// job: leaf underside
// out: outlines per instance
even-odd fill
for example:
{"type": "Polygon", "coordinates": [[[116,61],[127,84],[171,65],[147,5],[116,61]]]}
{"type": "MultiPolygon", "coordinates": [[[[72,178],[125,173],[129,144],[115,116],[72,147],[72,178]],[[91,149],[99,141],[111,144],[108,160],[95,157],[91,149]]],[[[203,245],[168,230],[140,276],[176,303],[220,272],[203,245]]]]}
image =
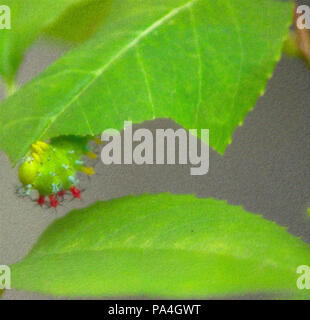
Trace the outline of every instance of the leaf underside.
{"type": "Polygon", "coordinates": [[[223,201],[211,199],[199,199],[189,195],[159,194],[155,195],[130,196],[105,202],[99,202],[86,209],[72,211],[67,216],[56,221],[47,229],[29,255],[23,261],[12,266],[12,288],[66,296],[117,296],[128,295],[139,296],[143,295],[169,297],[202,297],[236,295],[251,293],[267,293],[279,295],[284,293],[288,295],[309,298],[309,292],[303,292],[296,287],[297,274],[296,270],[299,265],[309,264],[310,254],[310,247],[272,222],[265,220],[260,216],[248,213],[240,207],[232,206],[223,201]]]}
{"type": "Polygon", "coordinates": [[[292,3],[264,0],[251,1],[242,0],[115,0],[109,14],[102,27],[89,41],[68,53],[18,92],[0,105],[0,146],[15,165],[25,155],[34,141],[67,134],[81,135],[98,134],[107,128],[122,129],[124,120],[131,120],[136,123],[157,118],[171,118],[187,129],[210,129],[210,146],[222,154],[230,142],[234,129],[242,123],[248,111],[252,109],[258,97],[263,94],[267,81],[280,57],[283,42],[287,35],[292,15],[292,3]]]}

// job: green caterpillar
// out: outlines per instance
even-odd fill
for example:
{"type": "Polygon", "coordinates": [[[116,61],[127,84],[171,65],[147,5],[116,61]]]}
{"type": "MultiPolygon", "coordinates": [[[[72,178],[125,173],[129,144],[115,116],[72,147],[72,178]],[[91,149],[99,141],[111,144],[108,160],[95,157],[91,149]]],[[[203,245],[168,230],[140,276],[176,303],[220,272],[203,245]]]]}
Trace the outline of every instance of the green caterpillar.
{"type": "Polygon", "coordinates": [[[32,190],[38,190],[39,196],[36,202],[41,206],[46,204],[45,196],[49,198],[49,206],[55,208],[59,205],[59,199],[64,197],[67,191],[70,191],[75,198],[80,198],[81,191],[77,187],[78,182],[77,173],[82,172],[90,176],[96,173],[92,167],[85,167],[82,158],[86,155],[93,159],[96,159],[96,154],[90,151],[88,144],[91,139],[95,139],[98,143],[102,143],[99,139],[91,137],[87,137],[66,136],[51,139],[50,144],[39,141],[32,145],[31,151],[29,155],[19,167],[19,179],[23,185],[22,192],[28,196],[32,190]]]}

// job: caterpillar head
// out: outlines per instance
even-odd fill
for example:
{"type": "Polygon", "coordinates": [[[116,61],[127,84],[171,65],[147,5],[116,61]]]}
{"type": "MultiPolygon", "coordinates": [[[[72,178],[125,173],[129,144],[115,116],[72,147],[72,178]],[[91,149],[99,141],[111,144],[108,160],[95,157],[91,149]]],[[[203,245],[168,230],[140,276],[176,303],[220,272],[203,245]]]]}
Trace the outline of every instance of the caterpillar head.
{"type": "Polygon", "coordinates": [[[38,174],[39,168],[39,164],[31,157],[27,157],[27,158],[22,164],[19,168],[19,179],[23,185],[32,185],[36,178],[38,174]]]}
{"type": "Polygon", "coordinates": [[[50,206],[56,208],[59,203],[58,198],[62,198],[69,190],[74,198],[80,198],[80,191],[77,187],[78,182],[77,173],[82,172],[90,176],[95,173],[93,168],[84,166],[83,156],[86,155],[93,159],[96,158],[96,154],[91,152],[88,147],[89,137],[66,136],[52,139],[49,144],[38,140],[32,147],[29,155],[19,167],[19,179],[23,186],[25,192],[29,194],[31,190],[37,190],[39,194],[37,202],[41,205],[45,204],[46,195],[49,199],[50,206]]]}

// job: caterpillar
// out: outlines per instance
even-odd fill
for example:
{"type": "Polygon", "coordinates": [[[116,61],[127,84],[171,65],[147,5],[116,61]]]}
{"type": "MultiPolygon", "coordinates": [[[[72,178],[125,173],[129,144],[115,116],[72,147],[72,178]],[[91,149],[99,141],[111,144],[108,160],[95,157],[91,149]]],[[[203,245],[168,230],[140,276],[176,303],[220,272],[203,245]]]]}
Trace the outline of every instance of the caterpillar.
{"type": "Polygon", "coordinates": [[[95,174],[94,167],[85,167],[83,157],[87,156],[92,159],[96,159],[97,155],[88,146],[91,139],[95,140],[99,145],[101,142],[97,137],[88,137],[66,136],[51,139],[49,143],[38,141],[32,145],[29,154],[22,162],[18,170],[18,176],[22,186],[18,193],[29,197],[32,190],[38,191],[38,197],[36,201],[40,206],[47,205],[53,208],[57,208],[66,193],[70,192],[74,198],[81,199],[81,191],[78,187],[79,182],[77,177],[77,173],[81,172],[89,176],[95,174]]]}

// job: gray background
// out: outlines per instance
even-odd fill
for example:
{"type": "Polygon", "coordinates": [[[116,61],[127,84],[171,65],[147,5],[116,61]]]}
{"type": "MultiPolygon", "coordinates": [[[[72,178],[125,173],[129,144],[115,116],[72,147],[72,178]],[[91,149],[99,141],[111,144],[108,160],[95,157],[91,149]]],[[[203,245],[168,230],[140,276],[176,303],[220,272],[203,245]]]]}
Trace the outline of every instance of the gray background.
{"type": "MultiPolygon", "coordinates": [[[[0,152],[0,264],[10,265],[24,258],[40,235],[53,220],[62,216],[72,209],[86,206],[97,200],[106,200],[131,194],[140,194],[146,192],[156,193],[168,191],[174,193],[193,193],[200,197],[213,197],[226,200],[232,205],[241,205],[248,211],[261,214],[266,218],[288,228],[289,232],[310,243],[310,220],[305,211],[310,202],[310,168],[309,164],[310,154],[310,72],[302,61],[283,57],[278,64],[264,96],[259,99],[253,111],[248,114],[243,125],[234,132],[232,144],[228,147],[223,157],[211,150],[210,159],[210,172],[204,176],[189,176],[189,165],[157,165],[152,166],[118,165],[105,166],[99,162],[96,167],[98,174],[89,180],[85,179],[82,183],[86,190],[81,201],[66,202],[57,212],[53,210],[44,210],[29,200],[18,198],[14,191],[18,183],[16,169],[12,169],[5,155],[0,152]]],[[[64,52],[66,48],[60,45],[47,43],[41,39],[29,51],[19,74],[19,83],[24,84],[37,74],[64,52]]],[[[11,290],[7,290],[2,299],[50,299],[50,296],[11,290]]],[[[147,128],[157,128],[178,127],[174,122],[167,120],[157,120],[141,125],[147,128]]],[[[3,99],[3,88],[0,87],[0,98],[3,99]]],[[[258,295],[253,298],[264,298],[258,295]]]]}

